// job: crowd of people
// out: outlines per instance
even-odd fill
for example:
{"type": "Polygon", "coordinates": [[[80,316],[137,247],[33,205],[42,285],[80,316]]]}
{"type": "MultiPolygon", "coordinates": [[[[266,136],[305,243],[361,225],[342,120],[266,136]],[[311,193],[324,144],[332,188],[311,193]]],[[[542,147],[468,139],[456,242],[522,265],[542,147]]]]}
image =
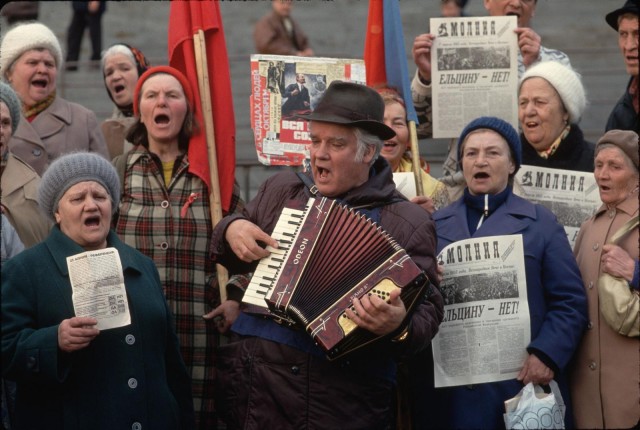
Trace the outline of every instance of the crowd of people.
{"type": "MultiPolygon", "coordinates": [[[[195,118],[196,90],[181,71],[166,65],[151,65],[140,48],[119,42],[101,50],[100,21],[106,2],[74,2],[74,22],[68,31],[67,67],[58,38],[44,23],[14,21],[0,42],[1,341],[3,429],[195,429],[336,428],[355,429],[504,428],[504,403],[527,385],[558,385],[566,406],[563,418],[565,428],[637,428],[640,424],[640,360],[637,335],[623,332],[603,318],[600,278],[605,274],[620,279],[633,298],[640,294],[639,230],[637,225],[619,238],[619,231],[639,216],[639,81],[638,43],[640,0],[627,0],[602,20],[616,31],[629,82],[594,143],[585,139],[579,123],[588,107],[587,91],[565,52],[546,47],[531,26],[538,0],[483,0],[489,16],[518,16],[518,130],[490,111],[469,122],[449,149],[442,179],[432,177],[427,161],[412,159],[407,104],[397,89],[331,80],[312,106],[304,73],[295,73],[296,82],[285,86],[274,61],[270,66],[270,90],[286,99],[281,108],[283,118],[308,122],[309,162],[305,169],[279,170],[261,185],[254,199],[245,203],[236,184],[224,218],[213,226],[208,185],[190,169],[189,148],[192,137],[205,131],[195,118]],[[283,209],[303,211],[311,198],[335,200],[377,226],[427,277],[414,304],[409,302],[395,283],[386,293],[349,293],[349,306],[341,311],[339,327],[370,333],[373,340],[334,360],[294,319],[242,303],[259,263],[285,252],[287,241],[274,233],[283,209]],[[440,360],[431,346],[453,305],[507,299],[528,303],[527,343],[511,378],[443,387],[435,383],[434,368],[440,360]],[[514,191],[517,172],[523,165],[593,173],[601,204],[595,213],[570,212],[580,229],[573,249],[561,223],[569,215],[527,200],[514,191]],[[514,271],[453,276],[439,263],[438,254],[450,245],[470,239],[515,235],[522,238],[524,280],[514,271]],[[113,116],[99,123],[93,111],[58,95],[58,74],[75,67],[85,24],[92,26],[92,60],[99,61],[108,98],[113,102],[113,116]],[[108,302],[112,316],[126,310],[127,321],[105,328],[99,300],[80,307],[83,292],[74,260],[115,254],[113,266],[84,270],[110,274],[96,283],[96,290],[117,278],[108,302]],[[422,194],[409,199],[397,190],[393,174],[414,172],[422,194]],[[220,264],[229,272],[219,277],[220,264]]],[[[292,1],[272,0],[272,10],[255,24],[256,53],[313,57],[309,39],[291,15],[292,1]]],[[[417,131],[424,138],[432,135],[431,51],[436,35],[427,33],[415,36],[412,52],[416,68],[410,95],[418,113],[417,131]]],[[[465,16],[466,1],[442,0],[442,16],[465,16]]],[[[336,255],[336,260],[371,258],[365,242],[354,255],[336,255]]],[[[497,60],[487,57],[473,58],[461,50],[455,63],[497,60]]],[[[471,330],[469,342],[482,344],[481,330],[471,330]]],[[[307,247],[299,245],[297,260],[307,247]]]]}

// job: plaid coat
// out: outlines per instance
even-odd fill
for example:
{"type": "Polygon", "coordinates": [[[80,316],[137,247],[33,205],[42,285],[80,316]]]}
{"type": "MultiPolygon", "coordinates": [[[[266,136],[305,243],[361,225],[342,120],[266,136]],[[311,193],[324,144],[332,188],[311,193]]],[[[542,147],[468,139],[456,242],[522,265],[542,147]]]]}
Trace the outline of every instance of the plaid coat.
{"type": "MultiPolygon", "coordinates": [[[[183,358],[192,378],[194,405],[199,428],[216,428],[213,400],[214,370],[214,352],[219,340],[217,331],[213,322],[204,320],[202,316],[220,303],[219,290],[216,277],[215,261],[210,257],[210,240],[212,231],[207,186],[201,179],[187,171],[189,166],[187,154],[176,159],[171,181],[168,187],[164,183],[160,159],[140,145],[123,156],[127,158],[122,187],[123,191],[118,214],[114,218],[114,228],[123,241],[153,259],[157,266],[168,304],[173,313],[183,358]]],[[[231,211],[241,210],[241,200],[236,186],[231,211]]]]}

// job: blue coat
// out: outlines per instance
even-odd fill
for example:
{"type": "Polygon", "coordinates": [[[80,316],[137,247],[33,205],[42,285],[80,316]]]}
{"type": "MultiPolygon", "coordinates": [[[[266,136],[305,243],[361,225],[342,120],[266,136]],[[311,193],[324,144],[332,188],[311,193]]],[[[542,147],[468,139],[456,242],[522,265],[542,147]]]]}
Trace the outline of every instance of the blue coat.
{"type": "Polygon", "coordinates": [[[121,242],[113,232],[108,233],[108,244],[118,250],[123,270],[132,323],[126,326],[103,331],[84,349],[70,353],[62,352],[58,346],[58,328],[61,321],[74,316],[66,257],[83,252],[82,248],[61,232],[56,226],[46,240],[11,259],[2,266],[2,368],[4,377],[17,381],[15,429],[151,429],[192,429],[194,424],[190,381],[180,354],[177,338],[172,327],[171,316],[162,292],[158,273],[151,259],[121,242]]]}
{"type": "MultiPolygon", "coordinates": [[[[523,238],[527,291],[531,325],[531,342],[527,349],[530,353],[535,350],[538,357],[542,356],[555,367],[555,378],[561,389],[565,402],[568,406],[566,421],[571,426],[572,419],[568,386],[564,371],[578,345],[587,322],[587,306],[580,273],[564,230],[551,212],[542,206],[531,203],[511,193],[502,205],[493,212],[472,236],[469,232],[464,197],[434,214],[438,239],[438,252],[451,243],[472,237],[521,234],[523,238]]],[[[504,401],[516,395],[524,385],[515,379],[491,383],[434,389],[432,381],[433,366],[430,355],[422,364],[422,371],[432,374],[422,379],[422,385],[414,384],[417,401],[421,403],[417,412],[416,428],[475,428],[492,429],[503,428],[504,401]]]]}

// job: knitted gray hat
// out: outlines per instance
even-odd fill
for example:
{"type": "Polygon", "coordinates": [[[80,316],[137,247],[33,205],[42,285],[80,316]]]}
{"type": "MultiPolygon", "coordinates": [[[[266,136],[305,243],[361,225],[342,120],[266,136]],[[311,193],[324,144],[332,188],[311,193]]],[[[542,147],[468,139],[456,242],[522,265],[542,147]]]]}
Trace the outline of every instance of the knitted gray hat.
{"type": "Polygon", "coordinates": [[[102,185],[108,192],[112,200],[112,215],[117,210],[121,192],[120,184],[117,172],[110,162],[98,154],[85,152],[77,152],[64,155],[56,159],[43,174],[38,191],[38,202],[41,208],[48,217],[55,222],[55,213],[58,209],[58,203],[67,190],[75,184],[86,181],[94,181],[102,185]]]}
{"type": "Polygon", "coordinates": [[[12,123],[12,135],[14,134],[20,122],[21,104],[16,94],[12,88],[7,84],[3,82],[0,82],[0,101],[4,102],[7,106],[9,111],[12,123]]]}
{"type": "Polygon", "coordinates": [[[479,117],[468,124],[463,130],[458,141],[458,158],[461,164],[462,158],[461,153],[462,145],[469,134],[473,131],[481,129],[486,129],[494,131],[503,137],[509,146],[515,165],[514,175],[517,172],[521,165],[522,159],[522,148],[519,136],[513,126],[505,121],[496,117],[479,117]]]}
{"type": "Polygon", "coordinates": [[[4,35],[0,48],[0,73],[5,77],[12,64],[24,53],[30,50],[43,48],[48,50],[54,58],[58,69],[62,67],[63,61],[61,48],[58,40],[54,33],[46,26],[38,22],[22,24],[17,25],[11,29],[4,35]]]}
{"type": "Polygon", "coordinates": [[[578,124],[586,107],[587,102],[584,88],[579,74],[571,68],[561,64],[556,61],[546,61],[537,64],[528,69],[524,74],[520,80],[519,89],[524,81],[533,77],[539,77],[545,79],[558,93],[563,104],[569,115],[569,124],[578,124]]]}

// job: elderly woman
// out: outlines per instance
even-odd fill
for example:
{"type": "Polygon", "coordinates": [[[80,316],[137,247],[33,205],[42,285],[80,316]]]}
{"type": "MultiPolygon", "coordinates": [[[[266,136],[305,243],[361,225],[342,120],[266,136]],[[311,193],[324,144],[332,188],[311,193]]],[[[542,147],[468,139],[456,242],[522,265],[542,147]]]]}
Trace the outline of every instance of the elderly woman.
{"type": "Polygon", "coordinates": [[[521,131],[522,153],[522,162],[526,165],[559,169],[589,172],[593,171],[593,161],[594,145],[584,139],[582,131],[578,125],[586,105],[585,91],[578,74],[569,67],[554,61],[546,61],[538,64],[528,69],[521,78],[518,99],[518,114],[521,131]]]}
{"type": "Polygon", "coordinates": [[[10,84],[16,92],[22,103],[22,114],[25,120],[20,122],[9,144],[9,149],[34,169],[41,177],[51,161],[63,154],[74,151],[84,151],[95,152],[108,158],[108,151],[94,113],[79,105],[67,101],[56,95],[56,85],[58,72],[62,66],[62,54],[58,40],[49,28],[39,23],[29,23],[15,26],[5,34],[0,47],[0,74],[2,79],[10,84]]]}
{"type": "Polygon", "coordinates": [[[594,174],[603,204],[594,215],[583,224],[577,238],[574,251],[581,271],[589,305],[589,326],[577,352],[572,375],[572,392],[577,428],[630,428],[638,425],[640,418],[640,357],[638,353],[638,338],[626,337],[610,327],[601,316],[598,292],[598,278],[604,273],[627,280],[631,289],[639,290],[639,233],[636,227],[616,244],[607,244],[610,238],[628,221],[639,214],[639,150],[638,135],[632,131],[610,130],[597,143],[595,151],[595,167],[594,174]]]}
{"type": "Polygon", "coordinates": [[[56,224],[44,242],[25,251],[4,264],[2,270],[2,375],[17,382],[17,393],[14,424],[16,429],[112,429],[116,428],[189,429],[193,428],[193,411],[189,378],[181,357],[169,310],[163,295],[157,271],[152,261],[124,243],[110,229],[111,218],[119,201],[119,184],[116,172],[107,160],[97,154],[71,153],[53,162],[43,177],[39,192],[39,202],[44,211],[56,224]],[[88,251],[108,248],[115,248],[119,253],[129,307],[131,322],[124,326],[101,331],[96,328],[97,318],[75,315],[67,258],[88,251]]]}
{"type": "MultiPolygon", "coordinates": [[[[395,131],[396,136],[385,142],[380,154],[390,163],[393,172],[412,172],[412,162],[410,152],[410,136],[407,121],[405,102],[395,90],[388,88],[378,90],[385,104],[384,123],[395,131]]],[[[421,178],[424,196],[414,197],[411,201],[420,205],[430,213],[449,204],[449,198],[446,186],[421,169],[421,178]]]]}
{"type": "Polygon", "coordinates": [[[14,154],[8,151],[8,143],[10,139],[20,122],[20,101],[11,87],[0,81],[0,153],[2,160],[0,171],[0,188],[3,217],[14,227],[21,241],[26,247],[30,247],[44,240],[48,234],[51,224],[39,209],[37,201],[37,189],[41,179],[31,167],[14,154]]]}
{"type": "MultiPolygon", "coordinates": [[[[516,132],[506,121],[493,117],[481,117],[466,125],[458,141],[458,155],[467,185],[463,197],[433,215],[438,239],[438,252],[448,245],[464,239],[502,235],[522,235],[527,292],[530,320],[530,342],[526,349],[528,355],[515,379],[464,386],[440,388],[427,387],[420,402],[424,412],[417,427],[422,428],[428,424],[435,428],[474,428],[493,429],[504,428],[504,401],[515,396],[527,383],[546,384],[555,378],[568,404],[569,394],[565,368],[577,347],[586,324],[587,308],[579,271],[564,230],[551,212],[542,206],[531,203],[512,193],[512,178],[521,164],[521,144],[516,132]]],[[[570,428],[572,420],[571,411],[568,407],[565,422],[570,428]]]]}
{"type": "Polygon", "coordinates": [[[101,62],[105,86],[109,96],[115,105],[112,117],[104,121],[101,126],[111,158],[130,150],[134,146],[125,139],[127,131],[135,121],[133,114],[133,102],[134,92],[138,79],[149,67],[148,61],[141,51],[134,47],[121,43],[110,46],[102,55],[101,62]]]}
{"type": "MultiPolygon", "coordinates": [[[[123,179],[122,201],[115,224],[116,231],[125,241],[153,259],[158,267],[165,294],[176,321],[176,328],[185,362],[192,378],[197,428],[215,429],[216,418],[213,407],[214,355],[218,340],[218,329],[212,321],[202,319],[204,315],[220,304],[215,264],[209,253],[212,230],[208,188],[200,178],[189,170],[188,148],[190,138],[197,128],[194,118],[194,95],[186,77],[176,69],[164,65],[148,69],[139,79],[135,90],[134,111],[138,118],[129,131],[128,138],[135,146],[131,151],[113,159],[123,179]]],[[[240,210],[239,194],[236,189],[230,211],[240,210]]]]}

